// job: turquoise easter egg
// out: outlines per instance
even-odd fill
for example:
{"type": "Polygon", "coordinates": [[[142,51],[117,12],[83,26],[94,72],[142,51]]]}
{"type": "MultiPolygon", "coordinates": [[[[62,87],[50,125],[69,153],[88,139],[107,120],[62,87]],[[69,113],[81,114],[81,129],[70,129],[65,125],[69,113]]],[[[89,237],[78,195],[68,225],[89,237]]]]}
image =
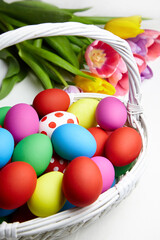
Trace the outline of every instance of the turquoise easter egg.
{"type": "Polygon", "coordinates": [[[96,151],[97,146],[96,143],[95,139],[91,133],[85,128],[79,125],[73,124],[64,124],[60,126],[52,133],[51,139],[55,152],[63,158],[68,160],[72,160],[77,157],[81,156],[92,157],[96,151]]]}
{"type": "Polygon", "coordinates": [[[14,149],[14,140],[12,134],[7,130],[3,128],[0,128],[0,168],[4,167],[9,161],[13,153],[14,149]]]}
{"type": "Polygon", "coordinates": [[[53,151],[52,144],[48,136],[38,133],[37,134],[33,134],[28,136],[20,141],[16,146],[14,150],[12,160],[13,162],[17,161],[21,161],[29,163],[34,169],[36,172],[37,176],[41,175],[47,168],[49,164],[52,157],[53,151]]]}

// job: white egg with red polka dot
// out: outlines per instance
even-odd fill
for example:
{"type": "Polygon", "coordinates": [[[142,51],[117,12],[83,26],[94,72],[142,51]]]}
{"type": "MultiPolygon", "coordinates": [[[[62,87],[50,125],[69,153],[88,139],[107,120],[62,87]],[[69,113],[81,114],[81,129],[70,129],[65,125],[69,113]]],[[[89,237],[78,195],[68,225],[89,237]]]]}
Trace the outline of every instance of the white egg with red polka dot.
{"type": "Polygon", "coordinates": [[[53,132],[57,127],[62,125],[68,123],[78,124],[78,118],[73,114],[68,112],[62,111],[57,111],[46,115],[40,120],[39,125],[39,133],[45,134],[51,138],[51,136],[53,132]]]}

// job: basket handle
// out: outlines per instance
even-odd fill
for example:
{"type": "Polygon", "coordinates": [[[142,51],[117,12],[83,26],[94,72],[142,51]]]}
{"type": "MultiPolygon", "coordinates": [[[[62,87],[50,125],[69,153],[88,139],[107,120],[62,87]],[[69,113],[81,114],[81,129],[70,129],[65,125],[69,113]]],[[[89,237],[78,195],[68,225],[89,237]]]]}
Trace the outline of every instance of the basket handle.
{"type": "Polygon", "coordinates": [[[108,31],[100,28],[94,25],[90,25],[74,22],[66,22],[64,23],[44,23],[36,25],[30,25],[26,26],[13,30],[7,32],[0,35],[0,50],[21,42],[26,40],[38,38],[43,37],[61,35],[73,35],[87,37],[94,39],[100,40],[108,44],[120,54],[122,58],[125,62],[127,66],[129,79],[129,96],[128,105],[129,121],[133,124],[135,116],[138,121],[141,113],[142,113],[142,109],[140,103],[141,99],[141,95],[140,86],[141,81],[137,65],[135,61],[131,50],[128,43],[124,40],[115,35],[108,31]]]}

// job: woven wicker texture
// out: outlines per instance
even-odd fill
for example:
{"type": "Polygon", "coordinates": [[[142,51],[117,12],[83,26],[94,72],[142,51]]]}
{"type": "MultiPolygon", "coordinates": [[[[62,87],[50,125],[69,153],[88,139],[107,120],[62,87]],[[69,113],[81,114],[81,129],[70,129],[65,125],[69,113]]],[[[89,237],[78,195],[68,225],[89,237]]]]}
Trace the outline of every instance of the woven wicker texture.
{"type": "MultiPolygon", "coordinates": [[[[93,25],[87,25],[79,23],[69,22],[65,23],[46,23],[37,25],[27,26],[11,31],[4,33],[0,35],[0,50],[20,42],[26,40],[49,36],[62,35],[71,35],[82,36],[104,41],[116,50],[121,55],[127,66],[129,78],[129,96],[126,102],[124,98],[124,102],[127,107],[128,113],[128,120],[131,126],[138,130],[142,138],[143,145],[142,150],[138,158],[136,163],[130,171],[126,173],[114,187],[100,195],[96,202],[86,207],[80,209],[76,208],[70,209],[45,218],[37,218],[26,222],[9,224],[4,221],[0,226],[0,239],[27,239],[25,240],[34,239],[41,239],[45,240],[50,239],[56,239],[61,238],[74,232],[80,228],[96,221],[101,215],[105,214],[122,201],[135,187],[144,170],[146,163],[144,157],[146,152],[148,136],[147,135],[147,130],[143,114],[143,110],[141,106],[140,77],[138,69],[129,46],[127,42],[107,31],[93,25]]],[[[71,94],[70,97],[73,102],[81,98],[88,97],[102,99],[107,95],[90,93],[82,93],[80,94],[71,94]]]]}

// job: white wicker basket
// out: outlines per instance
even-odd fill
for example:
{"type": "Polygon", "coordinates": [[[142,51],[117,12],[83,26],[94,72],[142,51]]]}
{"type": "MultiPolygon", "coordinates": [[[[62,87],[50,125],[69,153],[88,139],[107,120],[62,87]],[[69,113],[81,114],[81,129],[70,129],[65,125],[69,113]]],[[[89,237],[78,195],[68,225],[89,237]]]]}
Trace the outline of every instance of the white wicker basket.
{"type": "MultiPolygon", "coordinates": [[[[127,66],[129,78],[129,95],[127,103],[125,102],[128,112],[128,119],[130,126],[138,130],[142,138],[143,144],[142,150],[138,158],[136,163],[131,170],[127,172],[115,186],[107,191],[100,195],[96,202],[95,202],[89,206],[82,208],[75,208],[61,212],[45,218],[38,218],[21,223],[16,222],[14,223],[9,223],[3,222],[0,226],[0,239],[27,239],[25,240],[34,239],[54,239],[61,238],[77,230],[82,227],[95,221],[102,215],[105,214],[124,199],[131,191],[135,186],[143,172],[146,164],[144,157],[147,147],[147,130],[140,101],[141,101],[140,83],[141,81],[137,66],[132,55],[130,48],[126,41],[121,39],[109,32],[93,25],[87,25],[79,23],[69,22],[65,23],[46,23],[37,25],[27,26],[11,31],[5,33],[0,35],[0,50],[25,40],[42,37],[60,35],[71,35],[82,36],[100,40],[105,42],[115,49],[120,54],[127,66]]],[[[100,99],[107,96],[102,94],[94,94],[83,93],[71,95],[72,100],[75,101],[80,98],[89,97],[98,98],[100,99]]]]}

